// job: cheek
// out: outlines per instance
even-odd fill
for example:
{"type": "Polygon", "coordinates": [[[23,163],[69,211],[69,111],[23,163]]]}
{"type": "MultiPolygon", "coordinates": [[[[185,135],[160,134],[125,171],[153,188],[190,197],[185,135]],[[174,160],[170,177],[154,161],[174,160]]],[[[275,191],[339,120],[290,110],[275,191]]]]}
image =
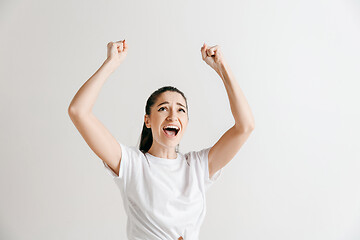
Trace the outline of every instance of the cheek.
{"type": "Polygon", "coordinates": [[[186,128],[188,124],[188,120],[187,117],[183,117],[185,118],[182,118],[182,124],[184,128],[186,128]]]}

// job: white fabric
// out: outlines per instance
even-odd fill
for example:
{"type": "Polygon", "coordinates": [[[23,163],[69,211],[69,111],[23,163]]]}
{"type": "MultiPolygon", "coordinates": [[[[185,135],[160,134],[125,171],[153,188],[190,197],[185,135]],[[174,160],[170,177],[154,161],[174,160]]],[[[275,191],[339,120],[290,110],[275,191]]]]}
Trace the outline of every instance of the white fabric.
{"type": "Polygon", "coordinates": [[[113,178],[121,193],[125,210],[128,216],[127,221],[127,236],[129,240],[176,240],[181,236],[186,240],[198,240],[200,228],[206,213],[206,203],[205,192],[218,178],[221,175],[222,169],[218,170],[209,180],[208,161],[208,154],[211,147],[205,148],[199,151],[192,151],[185,154],[178,153],[176,159],[168,159],[155,157],[148,153],[143,154],[140,150],[135,147],[124,145],[118,141],[122,149],[122,153],[119,176],[115,174],[109,166],[103,161],[106,170],[113,178]]]}

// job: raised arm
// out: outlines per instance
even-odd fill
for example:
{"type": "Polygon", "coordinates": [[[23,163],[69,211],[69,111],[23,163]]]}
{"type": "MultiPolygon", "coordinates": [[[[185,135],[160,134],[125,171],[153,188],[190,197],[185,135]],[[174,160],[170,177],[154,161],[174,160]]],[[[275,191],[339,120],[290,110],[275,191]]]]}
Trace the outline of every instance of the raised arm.
{"type": "Polygon", "coordinates": [[[124,39],[124,45],[125,47],[121,53],[122,47],[122,41],[114,42],[109,42],[107,46],[108,52],[108,56],[102,65],[82,86],[78,91],[72,100],[69,106],[68,110],[70,115],[87,114],[91,112],[95,102],[99,94],[102,87],[107,79],[116,69],[119,66],[126,56],[127,50],[127,45],[124,39]]]}
{"type": "Polygon", "coordinates": [[[101,89],[107,79],[116,69],[119,66],[126,56],[128,47],[125,41],[109,42],[107,46],[108,52],[108,56],[102,65],[82,86],[78,91],[72,100],[68,108],[68,113],[72,121],[77,129],[94,153],[111,167],[118,176],[120,167],[121,155],[121,148],[118,142],[102,123],[96,118],[92,112],[93,107],[101,89]]]}
{"type": "Polygon", "coordinates": [[[255,126],[255,122],[250,108],[245,97],[228,64],[226,63],[218,45],[208,48],[205,43],[201,49],[201,51],[203,60],[217,72],[223,81],[229,100],[231,109],[235,122],[234,126],[227,130],[210,150],[208,158],[209,166],[209,175],[210,177],[220,169],[224,167],[237,153],[248,138],[255,126]]]}

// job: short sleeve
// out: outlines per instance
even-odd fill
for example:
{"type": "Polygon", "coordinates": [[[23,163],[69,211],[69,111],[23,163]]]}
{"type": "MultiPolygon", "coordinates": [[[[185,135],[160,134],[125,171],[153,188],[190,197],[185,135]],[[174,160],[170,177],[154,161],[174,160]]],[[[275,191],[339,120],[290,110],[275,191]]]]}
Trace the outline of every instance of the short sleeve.
{"type": "Polygon", "coordinates": [[[212,178],[209,177],[208,159],[208,155],[210,151],[211,147],[207,147],[209,148],[205,148],[197,152],[202,170],[203,172],[204,170],[204,180],[205,190],[207,190],[220,176],[222,172],[222,168],[213,174],[212,178]]]}
{"type": "Polygon", "coordinates": [[[124,172],[123,170],[126,164],[126,157],[123,157],[127,155],[126,150],[124,145],[117,140],[121,148],[121,155],[120,168],[119,175],[118,175],[109,167],[105,161],[103,161],[103,163],[107,173],[112,177],[115,178],[123,178],[124,174],[124,172]]]}
{"type": "Polygon", "coordinates": [[[120,167],[119,171],[119,175],[118,175],[109,167],[105,161],[103,161],[103,163],[107,173],[119,184],[123,186],[127,185],[131,179],[135,177],[137,173],[136,172],[139,167],[135,165],[139,163],[137,156],[138,153],[134,147],[124,145],[117,140],[120,145],[122,154],[121,155],[120,167]]]}

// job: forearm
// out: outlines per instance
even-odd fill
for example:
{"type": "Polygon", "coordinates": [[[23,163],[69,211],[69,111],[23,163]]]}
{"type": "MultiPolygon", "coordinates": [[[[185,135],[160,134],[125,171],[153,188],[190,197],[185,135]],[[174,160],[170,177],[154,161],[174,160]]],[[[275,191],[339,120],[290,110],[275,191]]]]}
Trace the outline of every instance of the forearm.
{"type": "Polygon", "coordinates": [[[232,113],[235,120],[235,126],[242,131],[247,131],[253,129],[255,124],[254,118],[252,114],[251,110],[243,93],[231,70],[229,66],[226,62],[223,62],[216,71],[219,75],[223,81],[224,85],[226,89],[229,100],[232,113]]]}
{"type": "Polygon", "coordinates": [[[77,114],[90,113],[93,107],[102,87],[107,79],[115,69],[111,62],[107,60],[105,60],[101,67],[86,81],[78,91],[72,100],[69,106],[69,114],[77,114]]]}

